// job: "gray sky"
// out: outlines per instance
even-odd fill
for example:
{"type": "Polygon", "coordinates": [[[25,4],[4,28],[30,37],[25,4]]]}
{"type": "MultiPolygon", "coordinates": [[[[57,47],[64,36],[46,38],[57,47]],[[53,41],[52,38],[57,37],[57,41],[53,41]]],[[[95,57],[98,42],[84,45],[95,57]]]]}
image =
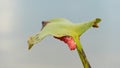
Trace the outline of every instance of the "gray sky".
{"type": "Polygon", "coordinates": [[[119,38],[120,33],[119,28],[120,30],[119,24],[120,26],[120,1],[118,0],[67,0],[0,0],[0,68],[82,68],[82,65],[80,60],[76,51],[70,51],[66,45],[58,40],[57,40],[50,36],[47,37],[42,41],[38,44],[35,45],[31,50],[27,50],[28,47],[27,42],[28,37],[34,34],[40,30],[41,28],[41,21],[50,19],[58,17],[66,18],[74,22],[81,22],[93,19],[98,17],[102,19],[102,21],[99,25],[100,27],[99,29],[95,29],[91,28],[85,33],[81,36],[81,42],[86,53],[89,61],[93,68],[119,68],[120,66],[120,58],[119,60],[120,54],[120,42],[119,44],[120,36],[119,38]]]}

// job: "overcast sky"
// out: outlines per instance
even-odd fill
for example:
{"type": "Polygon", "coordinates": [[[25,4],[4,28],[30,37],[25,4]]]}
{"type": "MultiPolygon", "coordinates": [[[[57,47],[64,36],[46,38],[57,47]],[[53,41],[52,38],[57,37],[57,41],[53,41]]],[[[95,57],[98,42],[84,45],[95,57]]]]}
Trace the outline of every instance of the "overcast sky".
{"type": "Polygon", "coordinates": [[[70,51],[66,45],[58,40],[54,39],[51,35],[47,37],[39,43],[34,46],[29,52],[27,42],[28,37],[40,31],[41,27],[41,21],[50,19],[55,18],[66,18],[72,21],[73,22],[81,22],[91,20],[95,18],[102,18],[102,22],[98,25],[101,26],[97,29],[90,28],[92,29],[90,29],[81,36],[81,42],[85,51],[92,68],[119,68],[120,66],[120,35],[120,1],[118,0],[0,0],[0,68],[83,68],[83,67],[80,60],[76,50],[74,51],[70,51]]]}

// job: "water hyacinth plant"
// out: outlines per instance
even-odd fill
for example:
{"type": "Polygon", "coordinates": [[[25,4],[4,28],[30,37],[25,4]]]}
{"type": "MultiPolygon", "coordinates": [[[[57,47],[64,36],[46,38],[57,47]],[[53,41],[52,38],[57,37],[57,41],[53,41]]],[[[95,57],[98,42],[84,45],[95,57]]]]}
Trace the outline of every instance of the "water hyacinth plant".
{"type": "Polygon", "coordinates": [[[88,61],[84,51],[80,42],[80,36],[87,30],[91,27],[98,28],[98,24],[101,20],[100,18],[96,18],[90,21],[88,21],[80,23],[73,23],[70,21],[66,19],[62,18],[56,18],[46,21],[42,21],[42,27],[41,31],[34,35],[30,37],[29,37],[28,41],[28,45],[29,45],[28,49],[31,49],[33,45],[37,44],[39,42],[44,38],[49,35],[51,35],[56,39],[58,39],[66,43],[68,46],[70,50],[74,50],[77,49],[79,55],[81,60],[84,67],[85,68],[91,68],[91,67],[88,61]]]}

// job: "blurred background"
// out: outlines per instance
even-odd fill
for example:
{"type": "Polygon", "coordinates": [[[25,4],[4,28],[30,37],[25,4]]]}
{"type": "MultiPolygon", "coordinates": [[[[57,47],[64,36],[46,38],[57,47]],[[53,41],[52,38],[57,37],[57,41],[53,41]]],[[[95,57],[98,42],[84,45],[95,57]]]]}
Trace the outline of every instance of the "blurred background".
{"type": "Polygon", "coordinates": [[[93,68],[119,68],[120,66],[120,37],[120,8],[120,1],[118,0],[0,0],[0,68],[83,68],[83,67],[76,50],[74,51],[70,51],[66,45],[62,42],[53,38],[54,37],[50,36],[47,37],[39,43],[34,46],[31,50],[28,50],[28,46],[27,42],[27,38],[41,30],[41,21],[50,19],[55,18],[66,18],[72,21],[73,22],[81,22],[91,20],[95,18],[102,18],[102,22],[98,25],[101,26],[97,29],[92,28],[90,29],[81,36],[81,42],[86,53],[88,59],[92,67],[93,68]]]}

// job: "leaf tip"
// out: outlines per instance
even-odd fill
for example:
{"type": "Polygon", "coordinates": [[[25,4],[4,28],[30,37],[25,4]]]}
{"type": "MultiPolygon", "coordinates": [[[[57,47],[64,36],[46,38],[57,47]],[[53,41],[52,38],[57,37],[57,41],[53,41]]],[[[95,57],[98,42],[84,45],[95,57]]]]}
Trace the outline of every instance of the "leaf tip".
{"type": "Polygon", "coordinates": [[[30,37],[27,42],[28,44],[28,50],[30,50],[31,49],[33,45],[32,40],[33,42],[32,37],[30,37]]]}
{"type": "Polygon", "coordinates": [[[98,25],[98,23],[102,20],[100,18],[96,18],[94,24],[93,22],[93,27],[96,28],[100,27],[98,25]]]}

